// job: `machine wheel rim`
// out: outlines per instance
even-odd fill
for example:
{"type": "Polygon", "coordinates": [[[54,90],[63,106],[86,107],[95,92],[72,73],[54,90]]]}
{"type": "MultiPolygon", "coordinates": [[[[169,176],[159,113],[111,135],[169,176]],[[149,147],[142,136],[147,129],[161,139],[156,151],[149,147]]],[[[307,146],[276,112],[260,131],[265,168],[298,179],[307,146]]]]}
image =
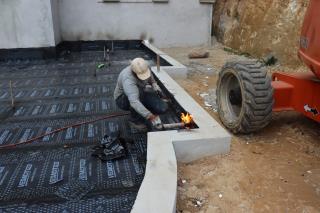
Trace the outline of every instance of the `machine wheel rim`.
{"type": "Polygon", "coordinates": [[[230,71],[225,73],[221,80],[220,85],[221,86],[220,90],[219,99],[220,97],[221,108],[223,111],[224,116],[228,122],[230,124],[237,123],[241,115],[243,106],[243,102],[241,85],[237,75],[230,70],[230,71]]]}

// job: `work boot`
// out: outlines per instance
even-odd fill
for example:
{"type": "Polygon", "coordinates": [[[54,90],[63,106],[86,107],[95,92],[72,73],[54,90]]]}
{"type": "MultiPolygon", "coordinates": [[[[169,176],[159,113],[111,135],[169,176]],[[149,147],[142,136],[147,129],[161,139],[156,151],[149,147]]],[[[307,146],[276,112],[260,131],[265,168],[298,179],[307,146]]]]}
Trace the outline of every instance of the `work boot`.
{"type": "Polygon", "coordinates": [[[146,125],[146,124],[143,123],[143,122],[135,120],[129,120],[129,124],[131,129],[134,133],[144,133],[148,131],[148,129],[146,125]]]}

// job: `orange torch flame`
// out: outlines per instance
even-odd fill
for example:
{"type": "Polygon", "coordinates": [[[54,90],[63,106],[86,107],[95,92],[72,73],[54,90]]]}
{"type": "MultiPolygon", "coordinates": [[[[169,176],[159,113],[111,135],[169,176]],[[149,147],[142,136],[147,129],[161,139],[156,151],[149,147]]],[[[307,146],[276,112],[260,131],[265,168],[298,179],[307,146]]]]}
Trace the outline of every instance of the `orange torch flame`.
{"type": "Polygon", "coordinates": [[[192,124],[193,122],[192,114],[191,116],[188,112],[186,115],[183,113],[181,113],[181,120],[184,124],[189,125],[187,124],[192,124]]]}

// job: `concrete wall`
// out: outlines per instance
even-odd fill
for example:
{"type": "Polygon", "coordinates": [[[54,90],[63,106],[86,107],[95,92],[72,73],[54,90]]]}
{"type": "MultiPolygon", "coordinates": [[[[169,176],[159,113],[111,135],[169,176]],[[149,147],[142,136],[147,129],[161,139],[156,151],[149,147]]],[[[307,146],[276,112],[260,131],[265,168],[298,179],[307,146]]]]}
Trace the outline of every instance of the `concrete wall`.
{"type": "Polygon", "coordinates": [[[133,2],[129,3],[122,2],[118,3],[97,3],[97,0],[60,0],[59,5],[61,25],[61,34],[62,40],[100,40],[117,39],[121,40],[132,39],[148,39],[153,40],[155,45],[159,47],[182,46],[192,46],[204,44],[209,42],[211,30],[212,8],[212,4],[200,4],[198,0],[169,0],[169,3],[154,3],[147,0],[142,3],[133,2]]]}
{"type": "Polygon", "coordinates": [[[54,46],[55,44],[52,23],[51,3],[50,0],[0,0],[0,48],[4,49],[7,48],[18,48],[39,47],[54,46]]]}
{"type": "Polygon", "coordinates": [[[98,0],[0,0],[0,49],[7,48],[17,48],[40,47],[56,46],[60,41],[93,40],[117,40],[148,39],[159,47],[186,46],[194,46],[209,43],[210,39],[212,14],[212,4],[200,4],[198,0],[170,0],[166,3],[155,3],[150,0],[120,0],[124,2],[102,3],[98,3],[98,0]]]}

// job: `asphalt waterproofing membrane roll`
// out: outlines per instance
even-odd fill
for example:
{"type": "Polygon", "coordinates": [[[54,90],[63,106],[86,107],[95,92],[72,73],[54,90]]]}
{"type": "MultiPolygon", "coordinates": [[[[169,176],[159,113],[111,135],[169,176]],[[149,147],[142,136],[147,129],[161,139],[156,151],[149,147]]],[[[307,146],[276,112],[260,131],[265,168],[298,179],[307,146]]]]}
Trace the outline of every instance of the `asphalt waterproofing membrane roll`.
{"type": "MultiPolygon", "coordinates": [[[[0,150],[0,212],[130,212],[145,174],[147,147],[147,134],[138,134],[131,130],[128,124],[128,115],[96,122],[65,130],[38,140],[33,143],[16,147],[11,149],[0,150]],[[126,158],[104,162],[91,156],[93,148],[104,135],[115,131],[120,131],[122,137],[127,138],[126,146],[128,151],[126,158]]],[[[83,51],[64,51],[55,59],[22,59],[7,60],[0,62],[0,145],[14,144],[71,124],[94,119],[115,112],[120,112],[113,100],[113,93],[118,75],[123,68],[129,65],[131,58],[142,57],[154,64],[153,57],[145,50],[137,46],[133,48],[115,48],[110,55],[110,63],[97,70],[97,65],[105,63],[103,48],[97,46],[91,50],[87,48],[83,51]],[[15,104],[15,109],[11,108],[9,81],[12,81],[15,104]]],[[[162,120],[167,123],[177,122],[179,118],[173,108],[167,114],[162,116],[162,120]]]]}

